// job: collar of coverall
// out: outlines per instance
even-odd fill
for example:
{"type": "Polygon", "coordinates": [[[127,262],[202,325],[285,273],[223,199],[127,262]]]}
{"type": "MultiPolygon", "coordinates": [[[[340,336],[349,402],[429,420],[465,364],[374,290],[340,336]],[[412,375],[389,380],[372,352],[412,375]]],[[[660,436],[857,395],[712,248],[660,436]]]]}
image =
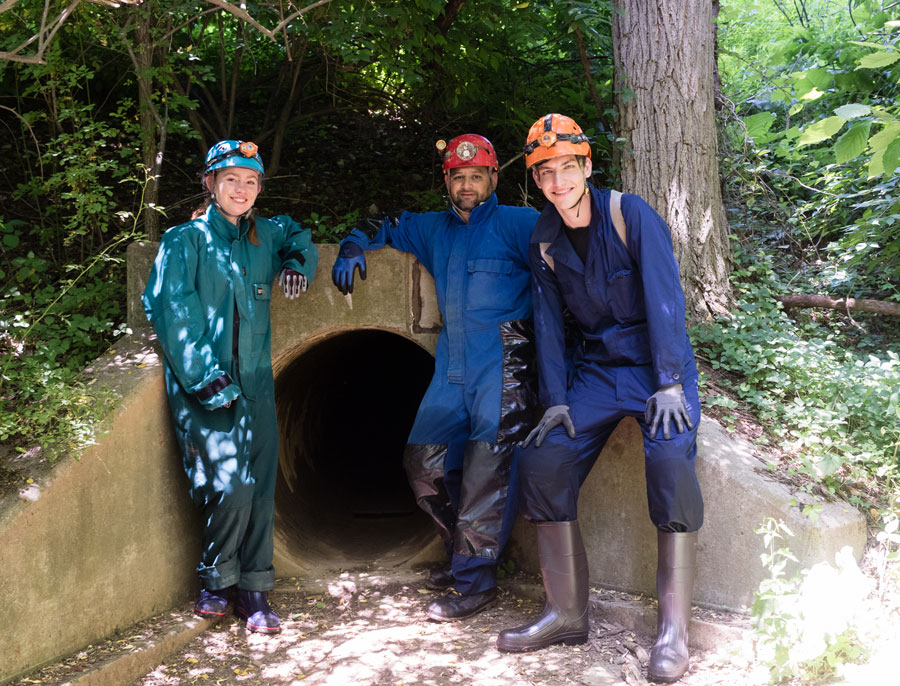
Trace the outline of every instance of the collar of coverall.
{"type": "MultiPolygon", "coordinates": [[[[477,224],[483,221],[493,210],[498,204],[496,193],[492,191],[492,194],[483,202],[471,210],[467,224],[477,224]]],[[[450,210],[451,214],[464,223],[466,223],[461,216],[459,210],[451,200],[450,205],[450,210]]]]}
{"type": "MultiPolygon", "coordinates": [[[[563,234],[563,220],[553,203],[547,202],[537,223],[529,243],[552,243],[555,239],[563,234]]],[[[594,225],[599,222],[601,214],[596,210],[601,204],[601,193],[609,193],[590,184],[586,184],[592,196],[592,216],[589,226],[594,225]]]]}
{"type": "Polygon", "coordinates": [[[225,240],[233,241],[247,233],[249,227],[249,223],[245,216],[241,216],[238,225],[233,224],[221,211],[214,200],[208,206],[204,217],[213,231],[225,240]]]}

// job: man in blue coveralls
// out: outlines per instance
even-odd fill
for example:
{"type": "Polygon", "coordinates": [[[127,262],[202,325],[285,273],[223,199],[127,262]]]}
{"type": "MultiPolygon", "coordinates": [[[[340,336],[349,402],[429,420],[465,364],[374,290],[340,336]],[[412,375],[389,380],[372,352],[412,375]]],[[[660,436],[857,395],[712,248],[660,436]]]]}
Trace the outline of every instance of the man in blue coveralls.
{"type": "Polygon", "coordinates": [[[669,229],[663,220],[638,196],[593,188],[586,182],[592,172],[590,146],[580,127],[568,117],[550,113],[536,122],[529,132],[525,152],[534,180],[549,201],[535,229],[530,245],[541,402],[547,412],[526,439],[519,463],[524,515],[537,524],[538,546],[547,601],[543,614],[528,625],[500,632],[498,649],[513,652],[542,648],[555,643],[578,644],[588,640],[588,568],[577,520],[577,501],[580,488],[614,428],[623,417],[636,417],[643,435],[648,500],[651,520],[658,529],[658,638],[652,650],[648,671],[654,681],[676,681],[689,665],[687,635],[695,561],[695,540],[703,519],[703,500],[695,474],[696,430],[700,417],[696,366],[685,326],[685,304],[669,229]],[[575,319],[580,335],[571,382],[567,378],[563,317],[565,307],[575,319]]]}
{"type": "Polygon", "coordinates": [[[530,208],[499,205],[494,191],[498,180],[498,158],[489,140],[477,134],[465,134],[437,147],[443,152],[443,169],[451,206],[447,211],[423,213],[404,212],[396,223],[388,219],[378,224],[372,236],[357,228],[342,243],[332,274],[336,287],[345,294],[352,292],[355,269],[366,278],[364,251],[380,249],[386,245],[414,255],[434,278],[438,304],[444,324],[437,343],[434,375],[421,403],[404,452],[404,466],[419,506],[432,517],[451,557],[451,567],[432,570],[426,582],[431,588],[450,591],[427,606],[428,617],[438,621],[459,620],[481,611],[495,600],[497,560],[511,529],[516,511],[513,454],[533,423],[533,346],[530,333],[532,312],[528,243],[539,213],[530,208]]]}

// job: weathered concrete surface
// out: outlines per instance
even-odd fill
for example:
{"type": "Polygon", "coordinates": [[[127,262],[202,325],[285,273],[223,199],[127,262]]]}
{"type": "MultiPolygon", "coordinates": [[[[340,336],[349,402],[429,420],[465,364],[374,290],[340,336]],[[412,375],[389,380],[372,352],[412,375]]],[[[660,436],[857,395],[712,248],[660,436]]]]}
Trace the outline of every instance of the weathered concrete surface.
{"type": "MultiPolygon", "coordinates": [[[[793,493],[784,485],[764,475],[764,465],[747,442],[726,432],[717,422],[704,418],[699,426],[697,472],[705,500],[705,521],[698,538],[698,569],[693,600],[700,605],[736,610],[750,606],[760,581],[767,576],[759,557],[764,551],[761,537],[754,533],[767,517],[784,520],[796,536],[785,542],[803,567],[822,561],[833,563],[835,553],[848,544],[860,560],[867,540],[863,515],[843,502],[826,503],[804,493],[793,493]],[[800,512],[807,503],[821,505],[816,522],[800,512]]],[[[588,554],[590,577],[594,583],[618,590],[655,595],[656,551],[656,531],[650,522],[647,507],[644,459],[639,428],[635,420],[624,420],[615,430],[582,488],[579,501],[579,519],[588,554]]],[[[539,570],[533,527],[521,520],[512,534],[511,553],[526,569],[539,570]]]]}
{"type": "MultiPolygon", "coordinates": [[[[198,556],[198,520],[188,498],[170,425],[160,365],[152,349],[137,302],[157,246],[138,243],[129,249],[130,324],[136,330],[95,363],[99,384],[115,391],[111,430],[78,460],[64,459],[29,488],[0,502],[0,683],[182,601],[196,588],[193,570],[198,556]]],[[[701,532],[696,601],[705,605],[736,608],[749,603],[763,572],[758,559],[763,543],[753,532],[767,515],[785,520],[797,535],[787,543],[803,565],[833,558],[834,551],[850,544],[860,556],[865,542],[864,518],[847,505],[823,503],[817,522],[808,521],[790,501],[811,502],[757,473],[761,466],[748,445],[727,435],[716,423],[706,420],[701,424],[698,471],[706,500],[706,523],[701,532]]],[[[368,329],[386,331],[433,352],[439,324],[431,281],[412,258],[389,250],[370,256],[369,279],[359,283],[350,303],[331,286],[329,273],[337,246],[321,246],[320,273],[307,294],[289,303],[273,288],[273,360],[277,376],[294,360],[348,332],[368,329]]],[[[627,420],[615,431],[582,490],[580,517],[590,558],[592,583],[652,595],[655,569],[655,533],[647,517],[642,452],[636,423],[627,420]]],[[[342,562],[341,558],[307,560],[276,531],[276,562],[278,574],[308,574],[342,562]]],[[[538,571],[532,528],[520,522],[509,547],[512,554],[525,569],[538,571]]],[[[438,556],[439,546],[432,540],[404,558],[409,565],[438,556]]]]}
{"type": "Polygon", "coordinates": [[[189,506],[184,475],[173,457],[175,449],[161,375],[146,338],[128,337],[93,364],[98,385],[115,391],[111,401],[119,403],[110,421],[111,429],[77,459],[65,457],[33,484],[0,500],[0,668],[0,681],[82,647],[185,599],[192,586],[199,546],[196,535],[199,526],[189,506]]]}

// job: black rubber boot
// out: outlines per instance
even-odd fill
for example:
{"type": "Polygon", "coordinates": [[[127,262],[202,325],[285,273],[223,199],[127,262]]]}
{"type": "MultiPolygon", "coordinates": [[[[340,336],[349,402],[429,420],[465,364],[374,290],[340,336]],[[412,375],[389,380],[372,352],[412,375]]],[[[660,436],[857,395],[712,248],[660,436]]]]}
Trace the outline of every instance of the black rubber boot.
{"type": "Polygon", "coordinates": [[[455,580],[450,565],[449,564],[430,569],[426,575],[425,586],[432,590],[446,590],[453,586],[455,580]]]}
{"type": "Polygon", "coordinates": [[[249,631],[258,633],[277,634],[281,630],[279,618],[269,605],[267,599],[267,591],[251,591],[238,589],[235,609],[238,616],[246,620],[246,626],[249,631]]]}
{"type": "Polygon", "coordinates": [[[194,612],[200,616],[213,618],[224,616],[226,612],[228,601],[233,591],[233,587],[226,587],[228,588],[213,590],[201,589],[200,597],[196,602],[194,608],[194,612]]]}
{"type": "Polygon", "coordinates": [[[447,595],[434,601],[428,605],[426,612],[429,618],[436,621],[451,621],[460,620],[474,615],[490,606],[495,602],[498,593],[497,588],[493,587],[483,592],[465,595],[461,594],[452,588],[447,595]]]}
{"type": "Polygon", "coordinates": [[[538,549],[546,597],[546,602],[543,612],[534,622],[512,629],[503,630],[498,636],[497,649],[504,652],[521,652],[540,649],[556,643],[576,645],[585,643],[588,637],[588,568],[585,550],[577,521],[567,522],[543,522],[537,524],[538,549]]]}
{"type": "Polygon", "coordinates": [[[659,531],[658,536],[658,554],[657,589],[659,602],[658,617],[658,637],[651,651],[648,673],[649,679],[659,682],[675,682],[685,674],[689,663],[688,630],[690,620],[691,602],[696,562],[696,546],[697,532],[681,533],[667,533],[659,531]]]}

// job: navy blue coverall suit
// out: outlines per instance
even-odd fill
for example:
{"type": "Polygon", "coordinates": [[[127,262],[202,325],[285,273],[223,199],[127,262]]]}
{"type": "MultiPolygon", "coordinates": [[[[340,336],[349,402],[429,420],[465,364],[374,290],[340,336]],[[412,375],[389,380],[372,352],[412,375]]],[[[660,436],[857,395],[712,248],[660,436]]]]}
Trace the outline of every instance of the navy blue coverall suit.
{"type": "Polygon", "coordinates": [[[497,560],[514,521],[516,506],[513,460],[516,443],[525,437],[533,422],[536,403],[531,326],[532,309],[527,245],[538,214],[533,208],[500,206],[494,193],[485,202],[472,210],[467,224],[453,211],[422,213],[404,212],[396,224],[386,219],[372,239],[356,228],[347,238],[367,251],[389,246],[414,255],[434,278],[438,305],[444,324],[437,341],[434,375],[421,403],[404,452],[404,466],[418,503],[434,520],[450,554],[456,590],[464,595],[483,592],[495,586],[497,560]]]}
{"type": "Polygon", "coordinates": [[[589,226],[577,230],[590,232],[586,263],[579,258],[564,231],[560,214],[549,202],[537,223],[530,245],[541,402],[544,407],[568,404],[576,433],[571,440],[562,425],[552,429],[539,449],[533,444],[521,452],[519,464],[523,513],[532,521],[576,521],[578,492],[612,431],[623,417],[636,417],[643,435],[648,500],[651,522],[664,532],[691,532],[700,528],[703,518],[703,501],[695,473],[696,435],[700,417],[696,364],[685,326],[685,305],[669,229],[663,219],[640,197],[624,193],[621,204],[626,226],[626,244],[619,238],[611,219],[609,207],[610,191],[592,188],[592,214],[589,226]],[[648,398],[662,386],[681,383],[694,427],[665,440],[660,432],[652,437],[643,416],[648,398]],[[567,374],[564,308],[570,311],[580,334],[574,358],[574,376],[567,374]],[[554,267],[542,256],[542,248],[554,267]]]}
{"type": "Polygon", "coordinates": [[[202,551],[198,574],[205,589],[219,590],[236,584],[246,591],[268,591],[274,586],[273,549],[274,496],[278,461],[278,438],[270,348],[270,306],[273,278],[286,267],[313,278],[319,255],[308,231],[286,216],[256,220],[258,246],[248,238],[249,222],[245,219],[236,227],[211,204],[203,216],[165,231],[142,300],[163,352],[166,389],[192,498],[201,510],[203,520],[202,551]]]}

